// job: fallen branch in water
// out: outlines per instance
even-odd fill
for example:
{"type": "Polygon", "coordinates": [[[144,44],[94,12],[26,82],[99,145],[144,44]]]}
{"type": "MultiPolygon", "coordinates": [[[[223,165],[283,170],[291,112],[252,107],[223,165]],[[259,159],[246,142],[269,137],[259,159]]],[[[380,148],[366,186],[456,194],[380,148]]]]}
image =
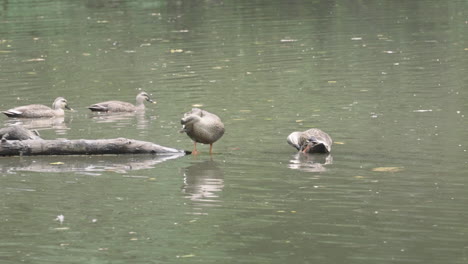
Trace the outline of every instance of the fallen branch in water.
{"type": "Polygon", "coordinates": [[[88,140],[84,139],[74,140],[63,139],[51,140],[43,140],[34,134],[33,140],[31,138],[33,133],[20,126],[13,126],[8,128],[4,136],[1,137],[0,148],[0,156],[8,156],[23,155],[27,156],[38,155],[93,155],[116,154],[154,154],[158,155],[169,154],[190,154],[191,152],[162,146],[149,142],[124,138],[88,140]],[[24,137],[12,138],[15,140],[10,140],[12,134],[27,135],[24,137]],[[25,137],[27,140],[20,140],[25,137]]]}

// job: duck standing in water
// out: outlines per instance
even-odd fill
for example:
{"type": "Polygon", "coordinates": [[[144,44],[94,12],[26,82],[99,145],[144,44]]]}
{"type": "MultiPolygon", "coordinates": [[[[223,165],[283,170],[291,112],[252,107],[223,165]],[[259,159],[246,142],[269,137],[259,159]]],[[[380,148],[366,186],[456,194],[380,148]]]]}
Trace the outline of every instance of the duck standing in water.
{"type": "Polygon", "coordinates": [[[64,116],[64,109],[72,110],[68,105],[67,100],[62,97],[57,97],[54,101],[51,108],[47,106],[39,104],[34,104],[16,107],[2,112],[9,117],[28,118],[48,118],[64,116]]]}
{"type": "Polygon", "coordinates": [[[314,128],[301,132],[294,132],[290,134],[287,138],[287,142],[298,150],[304,153],[330,153],[331,149],[331,146],[333,142],[331,138],[328,134],[321,130],[316,128],[314,128]]]}
{"type": "Polygon", "coordinates": [[[117,101],[107,101],[94,104],[88,107],[91,111],[96,112],[132,112],[141,111],[145,109],[144,101],[145,100],[156,105],[156,101],[153,101],[150,97],[146,92],[140,92],[136,97],[136,105],[127,102],[117,101]]]}
{"type": "Polygon", "coordinates": [[[198,108],[193,108],[192,110],[184,114],[183,118],[181,119],[181,123],[183,126],[181,133],[186,133],[194,142],[194,149],[192,154],[197,154],[199,153],[196,148],[196,143],[210,144],[210,154],[212,154],[213,143],[220,139],[223,135],[225,131],[224,126],[221,120],[218,116],[214,114],[198,108]]]}

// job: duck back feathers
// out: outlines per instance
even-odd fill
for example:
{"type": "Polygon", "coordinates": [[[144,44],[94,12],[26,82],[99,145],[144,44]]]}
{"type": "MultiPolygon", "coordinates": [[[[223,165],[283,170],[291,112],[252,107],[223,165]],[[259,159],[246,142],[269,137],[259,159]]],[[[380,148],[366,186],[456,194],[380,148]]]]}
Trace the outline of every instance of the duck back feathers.
{"type": "Polygon", "coordinates": [[[181,132],[185,132],[193,141],[205,144],[211,144],[215,142],[221,138],[225,132],[224,125],[219,117],[216,115],[207,111],[197,108],[193,108],[190,112],[185,113],[181,121],[183,128],[181,132]]]}

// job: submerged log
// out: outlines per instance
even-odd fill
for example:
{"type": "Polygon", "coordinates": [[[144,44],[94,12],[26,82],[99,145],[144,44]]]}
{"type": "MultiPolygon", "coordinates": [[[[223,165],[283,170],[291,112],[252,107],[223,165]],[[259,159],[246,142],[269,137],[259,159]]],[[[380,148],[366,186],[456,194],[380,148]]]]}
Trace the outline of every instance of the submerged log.
{"type": "Polygon", "coordinates": [[[0,143],[0,156],[8,156],[23,155],[27,156],[38,155],[92,155],[115,154],[173,154],[177,153],[184,154],[190,154],[190,152],[162,146],[149,142],[123,138],[118,138],[114,139],[109,139],[87,140],[83,139],[75,140],[60,139],[56,140],[3,140],[0,143]]]}

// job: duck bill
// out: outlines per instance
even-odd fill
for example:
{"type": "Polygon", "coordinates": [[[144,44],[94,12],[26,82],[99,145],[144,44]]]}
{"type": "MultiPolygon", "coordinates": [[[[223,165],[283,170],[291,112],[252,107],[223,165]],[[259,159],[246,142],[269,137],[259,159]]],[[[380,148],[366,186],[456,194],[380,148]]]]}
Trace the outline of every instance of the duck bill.
{"type": "Polygon", "coordinates": [[[65,105],[65,109],[72,111],[74,110],[67,105],[65,105]]]}

